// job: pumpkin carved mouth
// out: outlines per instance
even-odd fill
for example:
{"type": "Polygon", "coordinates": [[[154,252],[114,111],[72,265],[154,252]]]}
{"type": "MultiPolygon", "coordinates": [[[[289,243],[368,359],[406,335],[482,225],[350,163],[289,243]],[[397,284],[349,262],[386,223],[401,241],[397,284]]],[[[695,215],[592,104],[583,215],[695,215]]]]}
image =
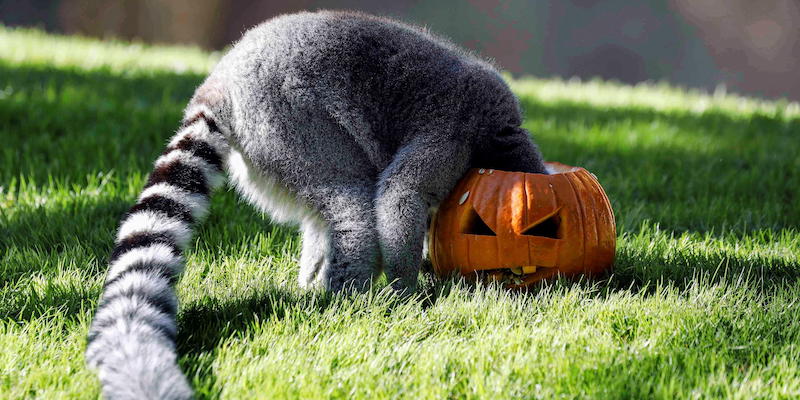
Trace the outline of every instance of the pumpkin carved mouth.
{"type": "Polygon", "coordinates": [[[481,277],[502,282],[509,287],[520,287],[556,275],[597,274],[611,267],[614,258],[616,233],[613,212],[607,197],[595,176],[584,169],[557,163],[546,163],[549,175],[478,169],[470,170],[441,204],[431,223],[429,241],[430,256],[436,272],[444,276],[455,270],[468,277],[481,277]]]}
{"type": "Polygon", "coordinates": [[[538,272],[546,272],[547,267],[527,266],[519,267],[505,269],[484,270],[478,272],[479,277],[481,274],[485,280],[499,282],[505,285],[523,285],[526,279],[529,278],[538,272]]]}

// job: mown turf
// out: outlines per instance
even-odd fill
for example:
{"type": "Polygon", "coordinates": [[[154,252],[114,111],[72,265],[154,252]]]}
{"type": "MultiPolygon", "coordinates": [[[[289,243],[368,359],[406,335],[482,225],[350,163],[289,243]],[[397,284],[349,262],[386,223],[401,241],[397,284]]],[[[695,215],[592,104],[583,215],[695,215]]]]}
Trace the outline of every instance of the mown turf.
{"type": "MultiPolygon", "coordinates": [[[[800,111],[796,103],[756,101],[723,94],[710,96],[660,85],[631,87],[607,83],[525,80],[511,82],[526,111],[527,123],[549,159],[586,167],[600,178],[616,210],[619,238],[615,273],[600,282],[550,282],[527,294],[423,276],[422,293],[411,299],[398,299],[379,287],[371,293],[346,297],[302,292],[295,285],[299,241],[294,229],[274,225],[228,192],[218,195],[190,251],[187,271],[179,284],[181,361],[200,397],[257,398],[797,398],[800,394],[800,111]]],[[[182,48],[162,48],[47,36],[40,32],[0,29],[0,355],[0,398],[95,398],[99,384],[81,360],[86,330],[101,287],[116,225],[141,188],[152,161],[176,127],[183,106],[217,56],[182,48]]]]}

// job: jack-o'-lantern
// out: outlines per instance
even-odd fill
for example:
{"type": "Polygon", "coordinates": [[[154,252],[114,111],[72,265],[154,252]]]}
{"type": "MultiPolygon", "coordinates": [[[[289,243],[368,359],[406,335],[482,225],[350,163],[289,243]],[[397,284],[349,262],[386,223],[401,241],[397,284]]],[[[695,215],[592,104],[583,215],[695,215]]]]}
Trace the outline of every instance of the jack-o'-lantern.
{"type": "Polygon", "coordinates": [[[558,275],[571,276],[581,274],[596,275],[610,268],[614,260],[616,235],[615,220],[609,200],[596,178],[585,169],[557,163],[546,163],[550,174],[538,174],[482,169],[470,170],[441,204],[431,223],[429,238],[430,257],[437,275],[446,276],[457,270],[466,277],[482,276],[501,281],[508,287],[523,287],[543,279],[558,275]]]}

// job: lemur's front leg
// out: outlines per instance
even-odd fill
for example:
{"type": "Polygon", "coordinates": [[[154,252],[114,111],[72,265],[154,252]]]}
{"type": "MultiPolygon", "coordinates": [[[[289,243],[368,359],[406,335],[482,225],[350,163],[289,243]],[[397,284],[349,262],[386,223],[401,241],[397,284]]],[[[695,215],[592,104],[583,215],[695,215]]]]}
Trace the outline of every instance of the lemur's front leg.
{"type": "Polygon", "coordinates": [[[398,290],[410,292],[416,290],[418,273],[421,263],[423,245],[426,231],[429,209],[439,203],[449,192],[468,167],[470,157],[469,150],[465,143],[443,137],[434,138],[422,136],[401,149],[380,177],[375,204],[376,209],[377,225],[384,268],[393,287],[398,290]]]}

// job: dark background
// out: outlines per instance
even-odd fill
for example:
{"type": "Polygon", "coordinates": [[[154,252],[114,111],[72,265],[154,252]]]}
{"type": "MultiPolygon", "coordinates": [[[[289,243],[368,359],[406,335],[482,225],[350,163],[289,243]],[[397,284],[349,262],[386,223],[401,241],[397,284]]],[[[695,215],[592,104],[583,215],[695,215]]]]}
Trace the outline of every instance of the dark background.
{"type": "Polygon", "coordinates": [[[645,81],[666,81],[676,85],[713,91],[719,88],[756,97],[800,99],[800,0],[474,0],[452,1],[422,0],[363,1],[357,0],[117,0],[0,0],[0,23],[9,26],[37,26],[52,32],[74,33],[105,38],[123,38],[158,43],[194,44],[207,49],[221,49],[235,40],[248,28],[274,15],[306,9],[354,9],[398,18],[428,27],[485,56],[496,59],[503,68],[517,76],[601,78],[630,83],[645,81]]]}

